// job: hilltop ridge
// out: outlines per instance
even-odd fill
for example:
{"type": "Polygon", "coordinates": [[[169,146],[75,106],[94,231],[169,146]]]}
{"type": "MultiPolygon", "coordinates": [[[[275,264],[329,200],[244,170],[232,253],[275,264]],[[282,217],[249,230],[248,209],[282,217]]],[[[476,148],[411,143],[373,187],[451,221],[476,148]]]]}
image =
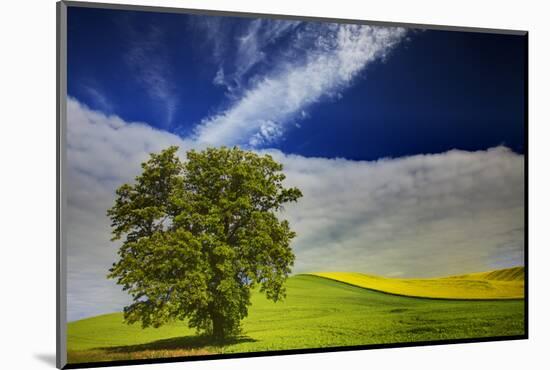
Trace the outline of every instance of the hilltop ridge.
{"type": "Polygon", "coordinates": [[[468,274],[434,278],[394,278],[351,272],[319,272],[309,274],[384,293],[420,298],[488,300],[497,299],[524,299],[524,266],[468,274]]]}

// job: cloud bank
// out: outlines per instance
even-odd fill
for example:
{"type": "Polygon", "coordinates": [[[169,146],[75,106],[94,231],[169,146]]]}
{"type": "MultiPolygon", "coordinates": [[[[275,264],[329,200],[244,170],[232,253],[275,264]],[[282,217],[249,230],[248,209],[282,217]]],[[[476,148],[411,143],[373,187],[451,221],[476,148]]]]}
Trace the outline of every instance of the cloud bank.
{"type": "Polygon", "coordinates": [[[109,242],[110,227],[105,211],[112,206],[114,199],[114,190],[123,183],[130,181],[139,173],[140,165],[147,157],[149,152],[156,152],[171,145],[179,145],[184,150],[187,144],[178,137],[164,131],[158,131],[143,123],[127,123],[115,116],[109,116],[90,110],[73,99],[69,98],[67,104],[67,160],[66,185],[67,207],[66,212],[68,283],[67,293],[69,320],[80,318],[96,313],[119,311],[127,299],[114,284],[106,279],[107,270],[114,261],[118,244],[109,242]]]}
{"type": "Polygon", "coordinates": [[[236,55],[237,68],[228,80],[223,68],[219,69],[213,83],[227,86],[230,92],[241,87],[243,77],[247,74],[265,58],[263,50],[268,44],[285,35],[290,29],[294,29],[288,49],[275,52],[276,66],[269,70],[249,77],[250,85],[241,91],[239,96],[225,111],[205,119],[195,129],[195,140],[209,145],[238,144],[253,147],[265,146],[282,136],[288,125],[300,119],[307,108],[323,99],[337,97],[370,63],[382,59],[406,34],[405,29],[376,27],[346,24],[322,24],[312,23],[300,25],[295,22],[271,22],[263,20],[251,23],[245,35],[240,37],[236,55]]]}
{"type": "Polygon", "coordinates": [[[524,236],[523,216],[524,210],[523,157],[504,147],[496,147],[486,151],[470,152],[454,150],[439,154],[413,156],[369,162],[359,162],[342,159],[320,159],[291,156],[278,152],[273,153],[274,157],[284,164],[289,183],[304,190],[304,196],[299,203],[287,206],[285,214],[298,234],[293,247],[298,255],[294,272],[328,271],[355,271],[394,276],[419,277],[439,276],[486,270],[523,264],[524,236]]]}
{"type": "MultiPolygon", "coordinates": [[[[298,234],[293,246],[296,256],[295,272],[339,270],[355,271],[396,276],[426,276],[443,275],[523,264],[524,234],[523,216],[524,210],[523,157],[503,147],[497,147],[486,151],[472,152],[457,151],[367,162],[339,159],[307,158],[272,150],[267,151],[284,165],[288,185],[298,186],[304,195],[299,204],[287,206],[282,216],[288,219],[298,234]]],[[[115,260],[118,244],[110,242],[109,221],[104,212],[113,204],[115,188],[131,180],[140,172],[140,163],[145,160],[150,152],[156,152],[170,145],[179,145],[182,158],[185,151],[205,144],[154,129],[144,123],[130,123],[89,109],[70,97],[68,101],[67,148],[67,195],[68,319],[73,320],[102,313],[118,311],[128,302],[128,298],[113,281],[106,279],[107,270],[115,260]]]]}

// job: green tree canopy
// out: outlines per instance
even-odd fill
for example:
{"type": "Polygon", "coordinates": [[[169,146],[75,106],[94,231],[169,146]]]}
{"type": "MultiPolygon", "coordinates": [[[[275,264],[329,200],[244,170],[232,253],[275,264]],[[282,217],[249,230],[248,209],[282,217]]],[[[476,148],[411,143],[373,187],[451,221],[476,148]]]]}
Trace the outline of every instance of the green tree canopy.
{"type": "Polygon", "coordinates": [[[283,187],[283,167],[268,155],[260,155],[237,148],[209,148],[203,151],[188,151],[186,162],[181,162],[176,154],[178,148],[173,146],[157,154],[152,154],[149,160],[142,164],[142,171],[133,184],[124,184],[117,189],[115,205],[106,212],[111,220],[113,240],[123,240],[118,253],[119,258],[113,265],[108,276],[116,280],[133,298],[133,303],[124,308],[124,316],[127,323],[141,322],[143,327],[158,327],[169,321],[187,319],[190,326],[221,339],[236,335],[240,330],[240,321],[247,316],[251,289],[258,285],[270,300],[277,301],[285,296],[284,284],[295,258],[289,244],[295,235],[286,220],[279,220],[278,215],[285,203],[297,201],[302,195],[299,189],[283,187]]]}

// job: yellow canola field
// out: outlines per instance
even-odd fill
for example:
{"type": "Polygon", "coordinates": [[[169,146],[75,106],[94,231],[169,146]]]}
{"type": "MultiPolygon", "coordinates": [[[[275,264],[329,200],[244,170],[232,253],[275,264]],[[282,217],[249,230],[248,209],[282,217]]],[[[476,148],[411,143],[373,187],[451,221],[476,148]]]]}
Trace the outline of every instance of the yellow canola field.
{"type": "Polygon", "coordinates": [[[455,276],[435,278],[424,278],[408,279],[392,278],[348,272],[327,272],[311,273],[310,275],[322,277],[373,290],[387,293],[414,297],[448,299],[519,299],[524,298],[524,268],[519,266],[514,268],[455,276]]]}

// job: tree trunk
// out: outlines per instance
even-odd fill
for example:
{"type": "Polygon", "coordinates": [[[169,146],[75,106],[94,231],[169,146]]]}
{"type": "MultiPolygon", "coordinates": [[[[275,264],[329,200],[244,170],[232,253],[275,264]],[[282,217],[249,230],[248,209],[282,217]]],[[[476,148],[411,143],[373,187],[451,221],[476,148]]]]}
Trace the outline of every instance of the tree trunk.
{"type": "Polygon", "coordinates": [[[214,314],[212,316],[212,320],[213,330],[212,332],[214,339],[219,341],[223,340],[225,336],[223,322],[222,317],[218,314],[214,314]]]}

